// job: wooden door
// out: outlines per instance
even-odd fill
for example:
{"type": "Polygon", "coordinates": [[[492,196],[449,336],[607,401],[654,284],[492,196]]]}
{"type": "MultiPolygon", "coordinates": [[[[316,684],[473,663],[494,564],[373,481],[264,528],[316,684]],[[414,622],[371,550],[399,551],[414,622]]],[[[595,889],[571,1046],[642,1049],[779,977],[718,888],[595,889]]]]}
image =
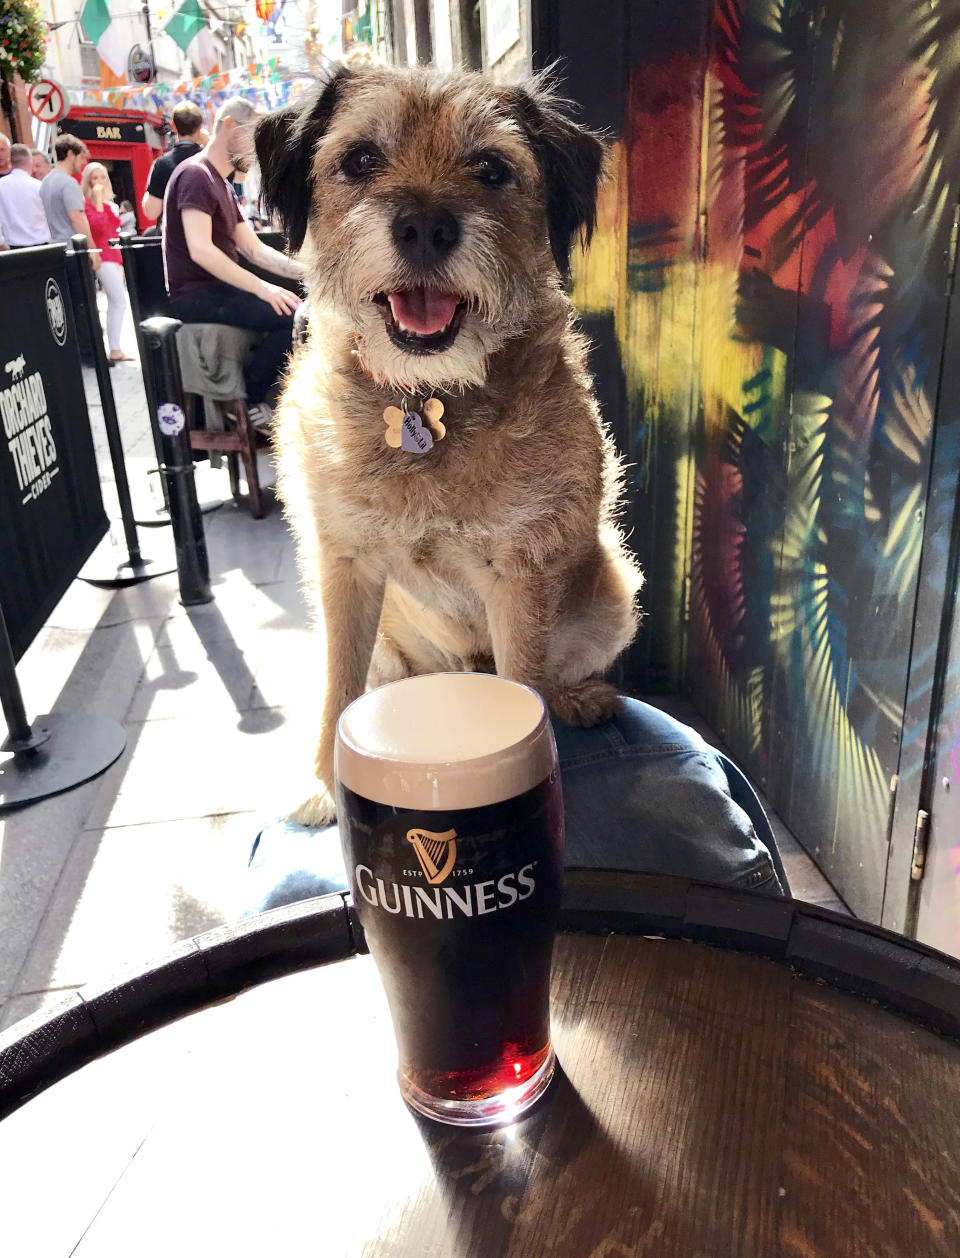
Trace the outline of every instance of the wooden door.
{"type": "MultiPolygon", "coordinates": [[[[920,567],[920,584],[912,644],[902,753],[899,771],[882,924],[909,934],[954,955],[960,955],[960,621],[957,604],[960,565],[960,315],[953,300],[947,331],[939,401],[933,440],[929,497],[925,507],[925,532],[920,567]]],[[[949,287],[956,285],[956,226],[951,249],[952,266],[949,287]]],[[[960,223],[960,207],[954,221],[960,223]]]]}

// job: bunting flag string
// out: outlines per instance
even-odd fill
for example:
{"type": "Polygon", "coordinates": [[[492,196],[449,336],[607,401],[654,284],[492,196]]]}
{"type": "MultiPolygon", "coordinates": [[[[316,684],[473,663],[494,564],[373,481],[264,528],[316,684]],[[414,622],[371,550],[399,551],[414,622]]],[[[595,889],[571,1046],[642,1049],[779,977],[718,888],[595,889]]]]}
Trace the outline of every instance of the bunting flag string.
{"type": "Polygon", "coordinates": [[[196,77],[173,84],[164,83],[123,86],[107,89],[85,89],[71,92],[77,105],[106,105],[117,108],[132,108],[169,112],[179,98],[188,97],[204,111],[210,123],[218,106],[230,96],[241,95],[268,111],[297,100],[314,82],[313,78],[299,73],[290,73],[279,70],[279,59],[275,57],[267,61],[253,63],[225,72],[196,77]]]}

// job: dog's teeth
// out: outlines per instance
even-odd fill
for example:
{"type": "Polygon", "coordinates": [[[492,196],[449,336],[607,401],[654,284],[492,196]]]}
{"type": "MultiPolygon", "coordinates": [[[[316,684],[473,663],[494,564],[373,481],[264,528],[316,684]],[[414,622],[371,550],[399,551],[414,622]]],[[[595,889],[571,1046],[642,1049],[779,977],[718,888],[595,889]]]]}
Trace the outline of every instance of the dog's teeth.
{"type": "Polygon", "coordinates": [[[398,327],[406,336],[417,339],[429,339],[430,337],[439,335],[446,331],[450,324],[446,325],[436,333],[425,334],[409,328],[398,320],[398,327]]]}

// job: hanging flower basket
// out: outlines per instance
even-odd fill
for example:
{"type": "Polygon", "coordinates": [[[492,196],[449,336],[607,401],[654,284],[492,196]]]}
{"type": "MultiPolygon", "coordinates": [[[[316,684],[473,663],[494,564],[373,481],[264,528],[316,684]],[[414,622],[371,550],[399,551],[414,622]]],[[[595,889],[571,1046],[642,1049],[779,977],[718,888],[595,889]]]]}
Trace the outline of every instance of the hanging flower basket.
{"type": "Polygon", "coordinates": [[[25,82],[30,83],[39,77],[45,55],[47,34],[40,8],[31,0],[0,0],[0,77],[10,81],[17,72],[25,82]]]}

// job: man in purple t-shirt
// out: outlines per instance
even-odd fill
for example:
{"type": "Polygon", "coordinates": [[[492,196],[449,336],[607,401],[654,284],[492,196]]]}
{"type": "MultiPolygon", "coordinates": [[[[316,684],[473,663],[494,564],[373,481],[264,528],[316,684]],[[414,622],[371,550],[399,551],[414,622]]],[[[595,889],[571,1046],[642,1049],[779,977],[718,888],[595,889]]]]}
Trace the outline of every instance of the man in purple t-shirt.
{"type": "Polygon", "coordinates": [[[258,427],[267,426],[273,417],[264,399],[278,376],[291,345],[293,314],[302,299],[286,289],[262,279],[238,264],[237,255],[278,276],[300,279],[305,270],[298,262],[263,244],[242,217],[235,193],[227,180],[233,172],[246,173],[253,159],[253,129],[259,117],[254,106],[241,96],[224,101],[216,113],[212,137],[202,152],[178,164],[166,188],[163,202],[162,237],[165,278],[173,315],[184,322],[222,323],[266,333],[253,351],[244,374],[251,417],[258,427]]]}

